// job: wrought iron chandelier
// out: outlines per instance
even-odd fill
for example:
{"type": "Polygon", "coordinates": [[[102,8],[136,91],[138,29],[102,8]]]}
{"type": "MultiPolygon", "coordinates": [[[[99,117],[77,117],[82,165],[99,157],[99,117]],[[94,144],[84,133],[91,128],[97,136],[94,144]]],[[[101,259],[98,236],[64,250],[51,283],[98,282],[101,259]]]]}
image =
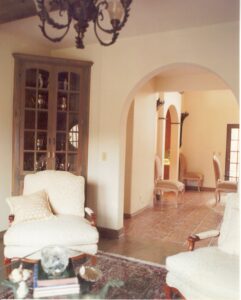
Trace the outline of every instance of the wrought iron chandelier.
{"type": "Polygon", "coordinates": [[[51,41],[58,42],[64,38],[68,32],[72,21],[75,22],[73,26],[77,34],[75,40],[77,48],[84,48],[83,38],[91,20],[93,21],[95,34],[101,45],[108,46],[112,44],[116,41],[120,31],[124,26],[128,18],[132,0],[34,0],[41,23],[39,26],[44,36],[51,41]],[[48,32],[50,27],[59,32],[62,31],[58,37],[51,37],[48,32]],[[56,20],[51,16],[52,12],[58,10],[58,20],[56,20]],[[59,21],[64,19],[64,23],[59,21]],[[105,39],[108,35],[108,40],[105,39]]]}

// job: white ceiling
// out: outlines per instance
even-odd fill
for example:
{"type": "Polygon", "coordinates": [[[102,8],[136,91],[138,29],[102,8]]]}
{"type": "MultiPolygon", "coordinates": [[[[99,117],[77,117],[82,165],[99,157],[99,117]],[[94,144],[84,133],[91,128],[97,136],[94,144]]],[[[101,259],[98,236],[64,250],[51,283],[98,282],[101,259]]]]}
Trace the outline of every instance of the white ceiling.
{"type": "MultiPolygon", "coordinates": [[[[175,30],[183,28],[192,27],[203,26],[225,22],[230,22],[239,20],[239,0],[133,0],[131,7],[130,16],[125,26],[121,32],[119,38],[155,33],[155,32],[175,30]]],[[[74,46],[74,30],[71,30],[61,43],[52,43],[46,40],[42,35],[38,26],[39,22],[39,18],[36,16],[0,25],[0,29],[9,34],[30,37],[35,42],[43,43],[46,46],[51,48],[68,47],[74,46]]],[[[90,26],[84,40],[85,45],[89,43],[95,43],[97,41],[90,26]]]]}

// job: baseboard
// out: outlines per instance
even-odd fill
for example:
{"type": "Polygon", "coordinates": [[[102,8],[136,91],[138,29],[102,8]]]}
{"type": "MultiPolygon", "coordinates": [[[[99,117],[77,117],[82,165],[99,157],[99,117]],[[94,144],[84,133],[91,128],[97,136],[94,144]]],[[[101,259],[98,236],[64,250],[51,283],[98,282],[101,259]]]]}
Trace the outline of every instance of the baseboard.
{"type": "MultiPolygon", "coordinates": [[[[185,190],[188,190],[186,191],[190,190],[194,191],[198,191],[197,186],[185,186],[185,190]]],[[[201,187],[200,190],[203,191],[213,191],[214,193],[215,189],[216,188],[208,187],[201,187]]]]}
{"type": "Polygon", "coordinates": [[[100,227],[98,227],[98,232],[99,230],[100,237],[110,239],[118,239],[123,233],[123,228],[118,230],[111,229],[100,227]]]}
{"type": "Polygon", "coordinates": [[[211,187],[203,187],[202,186],[201,191],[210,191],[215,192],[215,188],[211,187]]]}
{"type": "Polygon", "coordinates": [[[147,208],[151,206],[149,205],[146,206],[139,210],[133,213],[124,213],[124,219],[128,219],[133,217],[141,213],[147,209],[147,208]]]}

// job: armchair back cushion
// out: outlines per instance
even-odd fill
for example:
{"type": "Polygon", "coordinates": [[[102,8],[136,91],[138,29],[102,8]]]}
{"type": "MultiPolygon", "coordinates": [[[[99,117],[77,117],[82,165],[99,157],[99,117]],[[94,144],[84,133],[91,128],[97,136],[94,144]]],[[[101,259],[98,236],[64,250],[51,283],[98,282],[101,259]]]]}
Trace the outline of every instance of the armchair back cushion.
{"type": "Polygon", "coordinates": [[[84,210],[85,198],[84,189],[85,181],[83,177],[74,175],[66,171],[58,171],[46,170],[33,174],[29,174],[25,176],[24,181],[24,187],[23,194],[26,195],[42,190],[45,190],[48,196],[51,207],[54,214],[76,215],[79,216],[84,217],[85,213],[84,210]]]}
{"type": "Polygon", "coordinates": [[[10,208],[11,214],[15,215],[14,216],[14,220],[12,224],[23,222],[41,220],[48,219],[54,217],[54,216],[51,211],[47,196],[44,190],[27,195],[15,196],[13,196],[6,199],[6,200],[10,208]]]}
{"type": "Polygon", "coordinates": [[[159,157],[159,156],[156,155],[155,158],[155,180],[162,179],[162,170],[161,161],[159,157]]]}
{"type": "Polygon", "coordinates": [[[239,204],[239,198],[238,193],[234,193],[232,194],[228,194],[226,197],[226,207],[224,213],[222,225],[220,231],[220,235],[218,241],[218,247],[225,252],[229,253],[230,254],[234,254],[239,255],[240,251],[240,227],[239,204]]]}
{"type": "Polygon", "coordinates": [[[213,164],[215,176],[216,183],[220,178],[221,180],[221,165],[219,160],[217,156],[215,154],[213,157],[213,164]]]}

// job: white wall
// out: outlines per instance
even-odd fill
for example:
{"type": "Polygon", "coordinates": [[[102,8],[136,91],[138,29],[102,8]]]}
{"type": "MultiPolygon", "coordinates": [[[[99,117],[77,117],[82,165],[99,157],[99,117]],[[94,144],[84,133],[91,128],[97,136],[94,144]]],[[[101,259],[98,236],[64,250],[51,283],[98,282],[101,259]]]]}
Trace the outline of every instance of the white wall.
{"type": "MultiPolygon", "coordinates": [[[[238,35],[239,23],[225,23],[199,28],[193,28],[123,39],[119,39],[115,45],[105,48],[98,45],[89,45],[85,50],[69,49],[52,51],[52,55],[58,56],[92,60],[94,64],[92,71],[91,89],[89,149],[89,167],[88,172],[90,185],[89,190],[89,201],[97,210],[99,226],[115,229],[120,229],[123,225],[124,174],[125,156],[125,133],[127,114],[131,102],[139,87],[155,75],[161,72],[162,68],[169,64],[182,63],[190,63],[205,67],[216,73],[225,80],[238,99],[239,84],[238,79],[238,35]],[[102,152],[106,153],[106,160],[102,159],[102,152]]],[[[11,37],[15,47],[7,46],[8,41],[3,43],[0,50],[1,58],[1,65],[4,61],[4,68],[0,67],[0,82],[8,81],[1,89],[1,102],[5,102],[0,112],[0,119],[5,121],[1,133],[2,137],[7,129],[7,139],[1,146],[1,154],[3,167],[0,172],[2,187],[0,192],[1,206],[6,195],[10,193],[11,187],[11,115],[13,65],[11,51],[28,51],[35,52],[36,48],[33,44],[30,49],[24,48],[16,37],[11,37]]],[[[5,210],[1,211],[1,228],[6,227],[5,219],[7,215],[5,210]]]]}
{"type": "Polygon", "coordinates": [[[133,145],[130,146],[132,153],[127,152],[126,155],[131,155],[132,160],[131,160],[129,168],[130,176],[127,175],[128,169],[125,174],[129,177],[130,183],[130,198],[128,195],[128,185],[124,195],[128,197],[125,202],[125,208],[130,208],[124,213],[134,214],[150,204],[153,199],[154,175],[154,163],[156,132],[156,102],[157,98],[156,93],[154,93],[153,82],[148,82],[138,93],[134,98],[133,119],[133,132],[132,141],[127,141],[133,145]]]}
{"type": "Polygon", "coordinates": [[[224,175],[225,164],[227,124],[232,124],[239,123],[239,106],[235,98],[230,90],[215,90],[211,91],[199,91],[185,92],[183,95],[183,103],[182,110],[187,111],[189,115],[184,122],[183,128],[182,151],[186,158],[189,171],[196,171],[204,173],[204,187],[215,187],[214,173],[212,160],[212,156],[214,152],[220,157],[223,173],[224,175]]]}
{"type": "MultiPolygon", "coordinates": [[[[127,115],[131,101],[139,87],[155,75],[161,72],[162,68],[169,64],[182,63],[190,63],[205,67],[216,73],[225,80],[237,96],[239,87],[238,78],[238,23],[225,23],[199,28],[193,28],[138,37],[121,39],[113,46],[106,48],[102,48],[101,55],[101,71],[98,75],[93,68],[93,76],[98,76],[99,89],[91,90],[91,101],[96,102],[99,98],[99,123],[95,119],[91,125],[90,137],[91,141],[94,128],[98,128],[99,136],[99,146],[95,152],[91,151],[90,161],[100,156],[101,151],[108,151],[108,158],[104,164],[99,163],[97,169],[99,173],[99,179],[97,187],[98,193],[98,225],[114,229],[120,229],[123,225],[124,182],[125,148],[125,132],[127,115]]],[[[94,63],[100,63],[93,58],[93,54],[100,51],[100,45],[91,45],[83,52],[73,49],[52,52],[54,55],[93,59],[94,63]]],[[[91,170],[91,175],[97,175],[95,170],[91,170]]]]}
{"type": "Polygon", "coordinates": [[[12,114],[13,106],[12,108],[13,99],[14,61],[12,53],[17,52],[45,54],[50,54],[47,50],[33,44],[22,37],[5,35],[5,33],[0,30],[0,38],[1,42],[0,49],[0,104],[0,145],[0,203],[0,232],[8,227],[8,219],[9,209],[7,206],[5,199],[11,195],[12,169],[12,114]]]}

